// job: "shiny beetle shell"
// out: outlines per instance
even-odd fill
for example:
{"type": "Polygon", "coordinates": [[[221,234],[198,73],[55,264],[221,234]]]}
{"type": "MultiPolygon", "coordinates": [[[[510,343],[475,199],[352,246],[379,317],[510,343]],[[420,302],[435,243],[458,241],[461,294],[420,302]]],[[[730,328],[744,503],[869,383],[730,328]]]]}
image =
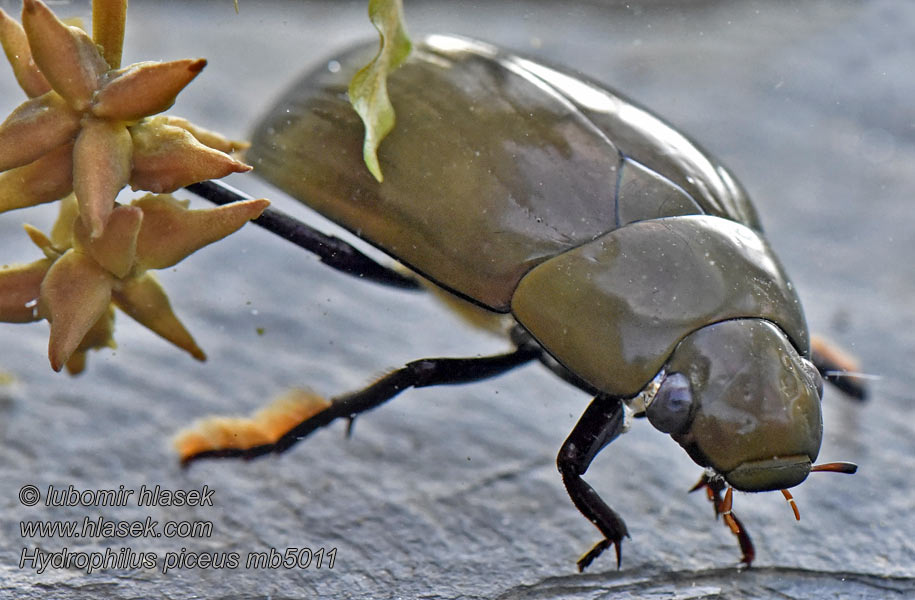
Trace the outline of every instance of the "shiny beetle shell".
{"type": "Polygon", "coordinates": [[[372,46],[359,47],[336,59],[341,69],[313,71],[281,100],[257,130],[248,158],[261,176],[449,291],[493,312],[510,313],[563,366],[603,394],[624,398],[638,396],[659,373],[677,373],[691,384],[689,415],[657,416],[699,465],[713,467],[737,488],[752,491],[789,487],[803,480],[818,452],[822,434],[817,377],[808,364],[808,332],[797,295],[762,233],[756,213],[743,189],[723,166],[670,125],[623,97],[592,82],[468,39],[436,35],[417,43],[409,61],[390,76],[388,86],[398,123],[378,151],[385,182],[377,183],[362,163],[362,124],[345,96],[350,77],[375,52],[372,46]]]}

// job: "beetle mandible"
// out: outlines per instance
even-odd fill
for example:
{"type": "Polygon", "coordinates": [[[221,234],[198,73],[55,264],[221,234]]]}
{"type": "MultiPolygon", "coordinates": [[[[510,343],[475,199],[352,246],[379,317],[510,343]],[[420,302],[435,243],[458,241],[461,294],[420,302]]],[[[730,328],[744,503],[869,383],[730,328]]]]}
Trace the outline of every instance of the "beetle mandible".
{"type": "MultiPolygon", "coordinates": [[[[731,491],[787,490],[803,481],[812,470],[855,471],[848,462],[813,466],[822,440],[822,364],[811,363],[810,341],[799,298],[763,235],[757,214],[745,191],[727,169],[672,126],[622,96],[588,80],[466,38],[434,34],[416,45],[409,61],[389,76],[388,88],[399,122],[379,151],[385,182],[377,183],[362,163],[362,124],[346,99],[347,84],[357,67],[371,58],[371,46],[358,47],[335,59],[341,68],[313,70],[279,101],[256,130],[248,159],[263,177],[476,309],[507,316],[514,350],[503,354],[473,358],[437,358],[414,361],[361,390],[321,404],[269,444],[236,437],[182,451],[184,462],[207,456],[252,456],[284,450],[318,427],[375,408],[407,388],[471,382],[491,377],[535,360],[595,397],[559,451],[557,466],[573,503],[604,537],[577,561],[581,570],[612,544],[619,564],[622,538],[629,536],[624,521],[582,477],[598,452],[624,431],[629,416],[646,416],[655,428],[671,435],[706,473],[700,483],[739,540],[746,564],[753,560],[753,544],[731,510],[731,491]]],[[[365,267],[349,260],[346,244],[314,250],[338,269],[409,288],[415,281],[374,262],[365,267]]]]}

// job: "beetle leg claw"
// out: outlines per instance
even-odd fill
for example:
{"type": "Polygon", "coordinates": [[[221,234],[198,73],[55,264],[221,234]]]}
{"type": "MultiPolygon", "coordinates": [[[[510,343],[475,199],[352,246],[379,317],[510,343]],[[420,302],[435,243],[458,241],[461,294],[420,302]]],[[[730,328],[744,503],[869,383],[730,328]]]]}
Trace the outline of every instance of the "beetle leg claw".
{"type": "Polygon", "coordinates": [[[617,560],[617,568],[619,569],[621,565],[621,548],[622,538],[614,540],[605,538],[597,543],[587,552],[578,559],[577,564],[579,572],[583,572],[598,556],[612,544],[615,548],[617,560]]]}

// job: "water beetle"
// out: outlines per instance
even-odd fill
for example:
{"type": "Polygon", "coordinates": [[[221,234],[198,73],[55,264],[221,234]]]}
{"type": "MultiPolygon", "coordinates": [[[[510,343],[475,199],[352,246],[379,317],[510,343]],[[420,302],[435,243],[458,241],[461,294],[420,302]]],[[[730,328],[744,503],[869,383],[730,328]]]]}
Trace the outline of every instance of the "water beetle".
{"type": "MultiPolygon", "coordinates": [[[[372,409],[408,388],[469,382],[488,378],[534,360],[595,397],[559,451],[557,466],[573,503],[604,537],[577,561],[581,570],[612,544],[619,564],[622,539],[628,535],[624,521],[582,477],[599,451],[625,430],[629,415],[642,416],[679,443],[706,474],[700,482],[741,543],[744,563],[753,561],[752,543],[731,509],[731,489],[752,492],[786,489],[802,482],[812,470],[854,471],[848,462],[814,466],[822,439],[822,365],[813,366],[806,323],[797,294],[763,235],[757,214],[745,191],[727,169],[672,126],[622,96],[591,81],[469,39],[434,34],[417,44],[409,61],[391,75],[388,85],[399,123],[379,149],[385,181],[378,184],[362,164],[362,124],[346,99],[347,81],[374,51],[371,46],[358,47],[334,59],[339,68],[312,71],[279,101],[256,130],[248,157],[258,174],[471,306],[512,319],[510,353],[473,358],[433,358],[412,362],[359,391],[324,402],[268,443],[224,435],[223,442],[184,447],[183,461],[210,456],[252,456],[285,450],[319,426],[372,409]]],[[[309,248],[336,268],[393,285],[412,287],[416,281],[367,259],[336,238],[324,238],[309,248]]]]}

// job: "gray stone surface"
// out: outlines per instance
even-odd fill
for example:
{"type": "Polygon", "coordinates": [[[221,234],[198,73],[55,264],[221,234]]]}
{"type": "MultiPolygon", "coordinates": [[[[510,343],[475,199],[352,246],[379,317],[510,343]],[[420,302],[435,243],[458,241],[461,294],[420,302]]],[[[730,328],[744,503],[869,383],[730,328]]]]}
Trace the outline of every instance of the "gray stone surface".
{"type": "MultiPolygon", "coordinates": [[[[736,544],[701,496],[685,494],[700,472],[673,442],[642,423],[603,452],[588,475],[630,524],[621,571],[603,557],[584,576],[574,572],[574,561],[598,536],[568,501],[554,466],[554,454],[589,399],[534,366],[483,384],[412,392],[360,420],[350,441],[339,425],[320,432],[281,457],[248,462],[207,462],[183,472],[167,442],[172,433],[203,414],[250,412],[288,387],[306,385],[328,396],[359,387],[380,372],[421,356],[483,354],[503,348],[499,341],[467,329],[428,297],[387,290],[335,274],[294,248],[252,227],[161,274],[175,307],[211,358],[199,365],[120,315],[117,351],[94,354],[87,374],[74,379],[52,373],[46,363],[46,326],[0,326],[0,367],[16,378],[0,392],[0,596],[12,598],[825,598],[915,598],[915,446],[911,413],[915,348],[915,211],[914,4],[891,1],[759,2],[529,2],[406,2],[412,31],[446,31],[471,35],[586,72],[651,107],[700,141],[730,166],[754,196],[770,238],[798,287],[811,327],[850,348],[877,380],[869,404],[854,404],[830,389],[824,401],[827,432],[820,460],[851,460],[861,464],[858,476],[817,475],[795,490],[803,520],[796,524],[779,494],[737,495],[736,509],[757,541],[758,559],[753,570],[738,571],[736,544]],[[19,569],[20,553],[39,545],[46,550],[99,551],[128,547],[137,552],[247,552],[305,546],[338,549],[334,569],[239,569],[111,570],[87,575],[75,569],[19,569]],[[88,489],[116,487],[213,488],[214,507],[24,507],[16,495],[23,484],[88,489]],[[193,539],[22,539],[20,520],[97,518],[213,521],[212,536],[193,539]]],[[[321,60],[327,50],[370,35],[362,2],[266,3],[242,0],[240,16],[221,2],[134,2],[130,9],[127,60],[207,56],[211,64],[172,110],[203,125],[243,136],[263,108],[305,65],[321,60]]],[[[0,215],[0,255],[5,263],[33,259],[21,222],[49,227],[54,211],[42,208],[0,215]]],[[[248,176],[231,182],[317,223],[321,220],[248,176]]],[[[8,72],[0,69],[0,109],[5,113],[20,101],[8,72]]],[[[84,3],[57,5],[62,12],[86,13],[84,3]]],[[[0,7],[18,13],[18,2],[0,0],[0,7]]]]}

